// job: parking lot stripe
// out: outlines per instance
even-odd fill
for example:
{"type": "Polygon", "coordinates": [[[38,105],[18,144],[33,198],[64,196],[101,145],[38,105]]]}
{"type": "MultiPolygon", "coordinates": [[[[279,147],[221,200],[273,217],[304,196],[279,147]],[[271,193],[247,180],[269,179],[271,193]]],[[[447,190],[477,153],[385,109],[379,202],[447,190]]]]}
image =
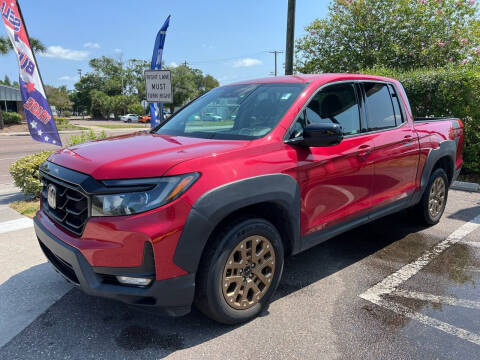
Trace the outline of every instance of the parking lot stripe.
{"type": "Polygon", "coordinates": [[[407,317],[413,319],[447,333],[480,345],[480,335],[465,330],[412,310],[407,307],[385,299],[384,296],[390,295],[394,295],[400,285],[404,283],[420,271],[434,259],[450,247],[463,240],[466,236],[480,227],[480,215],[461,226],[433,248],[425,252],[416,260],[404,266],[358,296],[375,304],[407,317]]]}
{"type": "Polygon", "coordinates": [[[0,234],[9,232],[23,229],[32,227],[33,223],[32,219],[25,217],[21,217],[23,218],[1,222],[0,223],[0,234]]]}
{"type": "Polygon", "coordinates": [[[394,273],[389,276],[360,295],[360,297],[370,301],[381,298],[380,296],[391,293],[400,285],[415,275],[434,259],[448,248],[462,240],[466,236],[475,230],[480,226],[480,215],[466,223],[452,233],[444,240],[438,244],[432,249],[425,252],[415,261],[404,266],[394,273]]]}
{"type": "Polygon", "coordinates": [[[396,313],[412,319],[424,324],[430,326],[446,333],[471,342],[477,345],[480,345],[480,335],[452,325],[450,324],[431,317],[412,310],[409,308],[400,304],[391,301],[380,299],[373,302],[378,305],[390,310],[396,313]]]}
{"type": "Polygon", "coordinates": [[[432,302],[434,303],[451,305],[454,306],[459,306],[467,308],[476,309],[480,310],[480,302],[462,299],[457,298],[448,296],[442,296],[421,292],[405,290],[396,290],[390,295],[413,299],[432,302]]]}

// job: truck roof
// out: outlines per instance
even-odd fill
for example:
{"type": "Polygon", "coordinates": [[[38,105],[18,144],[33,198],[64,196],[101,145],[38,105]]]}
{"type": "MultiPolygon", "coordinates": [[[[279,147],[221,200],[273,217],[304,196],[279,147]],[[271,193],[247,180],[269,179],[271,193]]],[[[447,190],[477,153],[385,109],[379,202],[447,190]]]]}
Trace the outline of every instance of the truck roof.
{"type": "Polygon", "coordinates": [[[346,80],[366,80],[389,81],[394,81],[394,79],[389,78],[380,76],[372,75],[359,74],[339,73],[324,73],[322,74],[300,74],[284,76],[268,77],[242,81],[236,82],[228,85],[248,84],[269,83],[309,83],[315,81],[329,82],[333,81],[346,80]]]}

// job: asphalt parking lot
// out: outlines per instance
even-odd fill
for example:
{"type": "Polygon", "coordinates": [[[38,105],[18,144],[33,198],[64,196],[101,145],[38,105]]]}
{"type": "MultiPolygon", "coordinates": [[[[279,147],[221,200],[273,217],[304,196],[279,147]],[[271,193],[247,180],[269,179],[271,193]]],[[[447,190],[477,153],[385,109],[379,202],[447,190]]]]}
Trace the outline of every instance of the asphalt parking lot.
{"type": "Polygon", "coordinates": [[[446,211],[439,225],[428,228],[419,227],[410,220],[407,212],[395,214],[342,235],[287,260],[282,282],[268,311],[258,318],[240,326],[219,325],[195,311],[184,317],[172,319],[130,309],[122,304],[85,295],[64,282],[50,267],[40,253],[31,227],[10,231],[1,230],[1,222],[13,215],[2,208],[12,194],[0,195],[0,265],[3,270],[0,279],[0,359],[156,359],[166,357],[176,359],[335,359],[480,359],[480,193],[450,191],[446,211]]]}

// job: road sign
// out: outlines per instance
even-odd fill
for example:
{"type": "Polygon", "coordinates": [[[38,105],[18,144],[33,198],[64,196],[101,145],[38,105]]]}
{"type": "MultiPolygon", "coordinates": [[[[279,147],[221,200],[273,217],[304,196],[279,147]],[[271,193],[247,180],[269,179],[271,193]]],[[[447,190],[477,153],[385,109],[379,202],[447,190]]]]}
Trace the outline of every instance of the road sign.
{"type": "Polygon", "coordinates": [[[148,102],[157,103],[173,103],[173,97],[171,79],[171,74],[170,70],[146,70],[144,73],[146,85],[146,96],[148,102]]]}
{"type": "Polygon", "coordinates": [[[147,109],[149,105],[147,101],[146,100],[142,100],[141,103],[142,107],[145,109],[147,109]]]}

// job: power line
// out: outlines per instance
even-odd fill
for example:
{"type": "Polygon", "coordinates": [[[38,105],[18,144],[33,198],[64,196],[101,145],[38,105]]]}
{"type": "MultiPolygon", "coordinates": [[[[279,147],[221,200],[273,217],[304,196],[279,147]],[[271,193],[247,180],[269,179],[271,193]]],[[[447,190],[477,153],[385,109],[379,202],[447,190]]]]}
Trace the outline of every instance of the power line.
{"type": "Polygon", "coordinates": [[[276,50],[272,51],[267,51],[270,53],[274,54],[275,64],[274,76],[277,76],[277,55],[280,54],[284,53],[283,51],[279,51],[276,50]]]}

